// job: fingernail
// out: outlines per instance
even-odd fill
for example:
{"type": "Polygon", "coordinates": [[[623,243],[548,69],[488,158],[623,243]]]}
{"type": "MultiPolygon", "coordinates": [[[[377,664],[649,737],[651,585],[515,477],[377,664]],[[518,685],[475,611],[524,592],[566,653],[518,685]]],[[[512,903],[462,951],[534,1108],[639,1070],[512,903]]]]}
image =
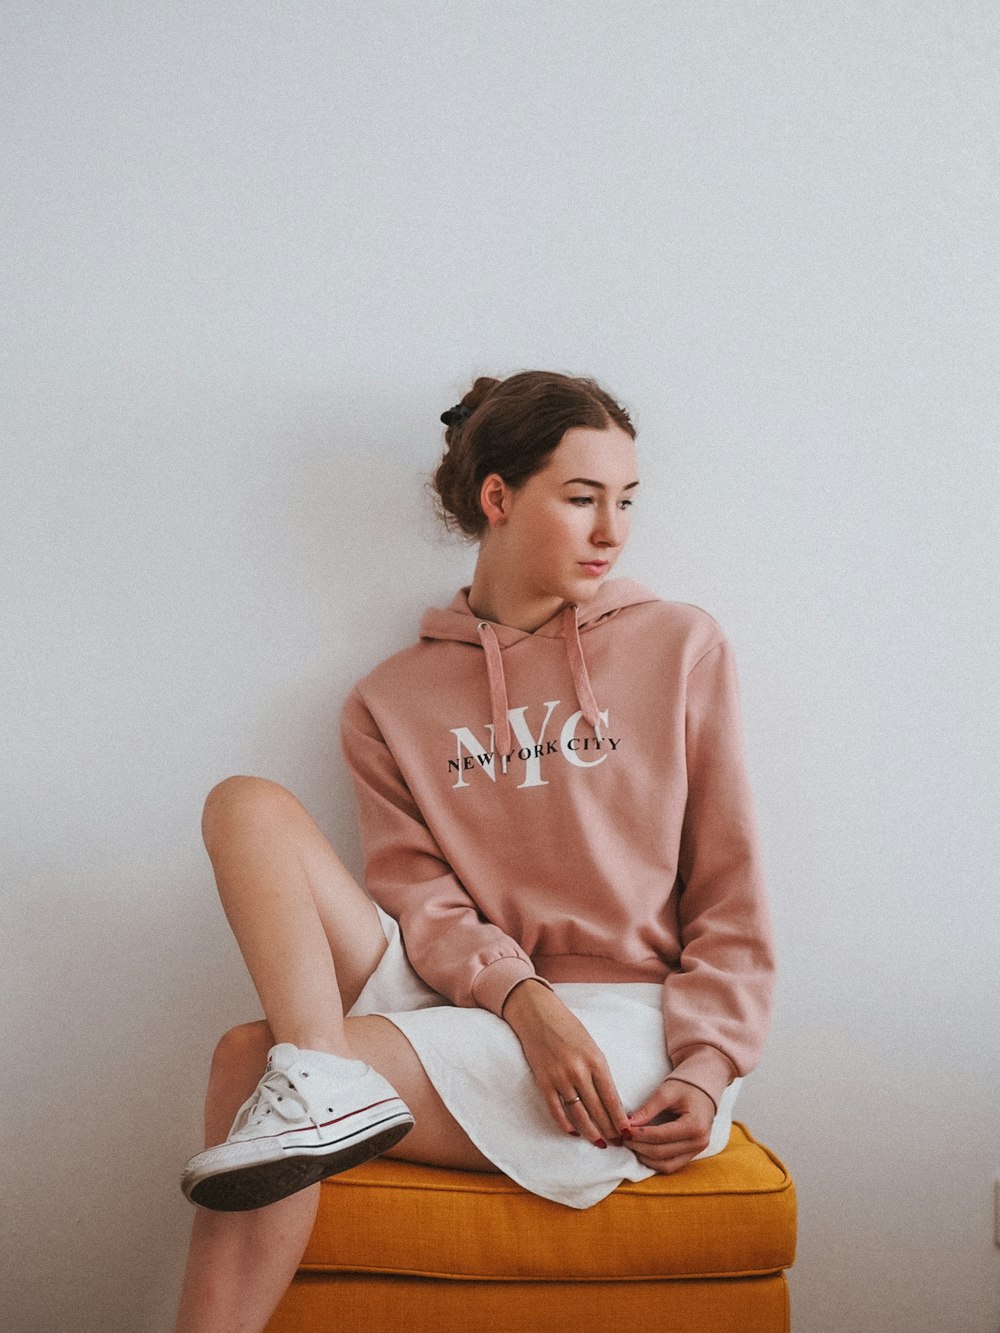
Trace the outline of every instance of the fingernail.
{"type": "Polygon", "coordinates": [[[623,1139],[628,1140],[633,1140],[633,1135],[631,1129],[626,1126],[622,1128],[621,1133],[623,1139]]]}
{"type": "Polygon", "coordinates": [[[608,1145],[602,1138],[597,1139],[599,1140],[594,1141],[596,1146],[601,1149],[606,1149],[608,1145]]]}
{"type": "Polygon", "coordinates": [[[577,1137],[582,1137],[579,1131],[571,1130],[567,1132],[572,1136],[577,1137]]]}

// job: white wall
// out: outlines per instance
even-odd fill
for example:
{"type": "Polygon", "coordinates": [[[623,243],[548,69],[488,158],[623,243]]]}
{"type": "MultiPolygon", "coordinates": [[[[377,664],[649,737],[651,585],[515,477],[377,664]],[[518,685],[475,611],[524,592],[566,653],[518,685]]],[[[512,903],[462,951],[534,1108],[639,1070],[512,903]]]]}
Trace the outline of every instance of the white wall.
{"type": "Polygon", "coordinates": [[[997,514],[997,134],[1000,21],[992,0],[935,5],[826,0],[816,3],[386,0],[376,6],[222,0],[199,6],[6,4],[1,115],[12,160],[4,171],[0,519],[4,946],[3,1322],[16,1333],[169,1328],[190,1217],[176,1177],[197,1142],[206,1064],[217,1033],[258,1010],[215,900],[197,829],[203,793],[230,771],[263,772],[293,787],[357,865],[353,813],[336,740],[337,708],[352,679],[413,637],[420,608],[448,597],[472,558],[437,536],[420,488],[440,444],[437,418],[475,374],[541,366],[597,375],[636,409],[645,490],[629,573],[716,613],[734,641],[784,966],[770,1054],[743,1094],[742,1116],[793,1168],[801,1197],[800,1258],[793,1275],[796,1333],[996,1333],[1000,1316],[990,1197],[1000,1163],[996,986],[997,514]]]}

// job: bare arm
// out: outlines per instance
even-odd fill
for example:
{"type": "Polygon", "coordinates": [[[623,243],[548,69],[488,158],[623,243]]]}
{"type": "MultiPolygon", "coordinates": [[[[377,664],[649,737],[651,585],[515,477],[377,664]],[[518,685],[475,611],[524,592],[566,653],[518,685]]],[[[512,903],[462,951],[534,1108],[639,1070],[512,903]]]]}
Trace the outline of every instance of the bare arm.
{"type": "Polygon", "coordinates": [[[508,995],[501,1014],[519,1038],[526,1058],[555,1123],[566,1133],[581,1135],[600,1147],[632,1137],[629,1121],[604,1056],[584,1026],[554,992],[529,978],[516,986],[508,995]]]}

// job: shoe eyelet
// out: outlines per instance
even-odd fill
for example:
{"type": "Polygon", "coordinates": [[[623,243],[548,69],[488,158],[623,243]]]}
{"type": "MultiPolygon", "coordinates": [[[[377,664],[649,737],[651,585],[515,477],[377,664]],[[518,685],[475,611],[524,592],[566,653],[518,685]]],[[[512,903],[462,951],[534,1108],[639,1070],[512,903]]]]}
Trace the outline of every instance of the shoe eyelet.
{"type": "Polygon", "coordinates": [[[307,1071],[300,1071],[301,1076],[307,1078],[309,1077],[309,1072],[307,1071]]]}

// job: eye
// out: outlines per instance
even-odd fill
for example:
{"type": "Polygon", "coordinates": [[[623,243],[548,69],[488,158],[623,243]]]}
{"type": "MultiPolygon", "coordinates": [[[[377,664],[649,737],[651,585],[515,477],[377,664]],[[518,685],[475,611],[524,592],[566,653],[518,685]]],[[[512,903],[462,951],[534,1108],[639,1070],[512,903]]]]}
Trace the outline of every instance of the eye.
{"type": "Polygon", "coordinates": [[[619,509],[627,509],[631,508],[634,502],[632,499],[624,499],[619,502],[619,509]]]}
{"type": "Polygon", "coordinates": [[[594,496],[573,496],[569,498],[569,503],[576,506],[581,507],[592,505],[594,501],[594,496]]]}

